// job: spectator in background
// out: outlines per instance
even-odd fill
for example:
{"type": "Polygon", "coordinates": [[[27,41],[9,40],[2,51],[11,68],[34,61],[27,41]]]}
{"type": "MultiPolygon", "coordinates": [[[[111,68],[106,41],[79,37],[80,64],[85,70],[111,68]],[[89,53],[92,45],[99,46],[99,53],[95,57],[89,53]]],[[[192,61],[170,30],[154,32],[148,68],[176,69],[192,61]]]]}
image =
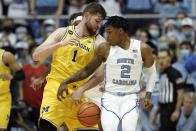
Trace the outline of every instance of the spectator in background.
{"type": "Polygon", "coordinates": [[[179,29],[181,33],[182,24],[182,21],[183,19],[188,17],[188,15],[184,12],[178,12],[176,16],[176,25],[178,29],[178,31],[179,29]]]}
{"type": "Polygon", "coordinates": [[[121,14],[121,9],[120,4],[124,1],[122,0],[99,0],[100,4],[103,6],[107,13],[107,16],[113,16],[114,15],[121,16],[122,12],[121,14]]]}
{"type": "Polygon", "coordinates": [[[28,55],[28,48],[26,43],[22,41],[18,41],[20,42],[17,42],[15,47],[16,53],[16,55],[18,62],[20,65],[21,66],[28,63],[26,59],[28,55]]]}
{"type": "Polygon", "coordinates": [[[137,35],[137,39],[145,43],[148,41],[149,41],[150,35],[148,31],[149,30],[144,29],[140,29],[140,30],[137,35]]]}
{"type": "Polygon", "coordinates": [[[150,40],[154,45],[154,46],[158,47],[158,39],[161,34],[160,29],[158,24],[154,23],[153,23],[149,25],[148,30],[148,31],[150,35],[150,40]]]}
{"type": "Polygon", "coordinates": [[[196,7],[195,9],[196,5],[196,1],[194,0],[183,0],[183,3],[187,9],[187,13],[190,14],[195,15],[196,13],[196,7]]]}
{"type": "Polygon", "coordinates": [[[193,22],[191,18],[186,18],[182,20],[182,26],[183,40],[185,40],[190,41],[192,45],[194,44],[194,40],[195,34],[194,29],[193,22]]]}
{"type": "MultiPolygon", "coordinates": [[[[31,109],[30,113],[31,117],[30,117],[33,122],[37,125],[39,116],[40,109],[42,100],[44,87],[45,85],[44,83],[40,85],[38,85],[42,88],[33,89],[31,86],[32,82],[37,78],[41,76],[41,74],[45,71],[46,67],[42,62],[38,61],[33,61],[33,63],[31,64],[27,64],[23,65],[23,70],[25,74],[25,79],[23,83],[23,98],[25,102],[29,105],[31,109]]],[[[37,46],[34,45],[29,48],[29,53],[31,57],[34,50],[37,46]]]]}
{"type": "Polygon", "coordinates": [[[183,41],[184,36],[182,32],[182,27],[183,27],[182,23],[183,19],[188,17],[188,15],[184,12],[179,12],[176,16],[176,24],[177,32],[178,32],[176,37],[177,37],[180,43],[183,41]]]}
{"type": "Polygon", "coordinates": [[[164,24],[164,28],[165,34],[168,38],[174,36],[177,38],[178,38],[178,41],[180,39],[178,35],[178,33],[176,25],[176,21],[172,19],[167,20],[164,24]]]}
{"type": "Polygon", "coordinates": [[[28,16],[29,9],[28,6],[28,1],[26,0],[13,0],[13,1],[8,7],[8,17],[24,17],[28,16]]]}
{"type": "Polygon", "coordinates": [[[172,36],[167,39],[169,40],[168,47],[171,52],[172,58],[172,64],[177,61],[179,52],[179,44],[178,39],[174,36],[172,36]]]}
{"type": "Polygon", "coordinates": [[[181,110],[181,113],[180,118],[177,125],[177,131],[196,131],[196,110],[195,106],[196,102],[196,97],[195,93],[191,92],[184,95],[184,106],[181,110]]]}
{"type": "Polygon", "coordinates": [[[152,121],[154,125],[156,123],[158,114],[160,113],[160,127],[159,131],[175,131],[176,129],[177,120],[179,119],[180,114],[180,110],[183,99],[183,92],[184,94],[183,86],[183,82],[181,74],[175,69],[171,66],[171,54],[169,50],[160,50],[158,54],[158,61],[160,73],[160,78],[159,83],[160,81],[159,92],[159,104],[156,111],[152,121]]]}
{"type": "MultiPolygon", "coordinates": [[[[153,12],[153,10],[151,0],[127,0],[126,9],[126,14],[152,14],[153,12]]],[[[138,28],[147,28],[150,23],[152,23],[153,20],[151,19],[131,19],[133,20],[129,21],[129,25],[132,25],[130,26],[129,26],[129,30],[132,36],[135,33],[138,28]]]]}
{"type": "Polygon", "coordinates": [[[156,3],[155,4],[155,12],[165,15],[167,14],[171,15],[171,14],[175,15],[179,12],[182,11],[187,12],[187,10],[183,4],[178,2],[178,0],[160,0],[156,3]]]}
{"type": "MultiPolygon", "coordinates": [[[[26,27],[20,26],[21,27],[17,27],[15,32],[16,32],[17,41],[20,42],[18,41],[23,41],[23,38],[28,34],[27,29],[26,27]]],[[[27,44],[27,46],[28,46],[28,45],[27,44]]]]}
{"type": "MultiPolygon", "coordinates": [[[[30,2],[30,14],[34,16],[37,14],[38,15],[61,15],[63,10],[64,2],[64,0],[29,0],[30,2]]],[[[34,20],[36,21],[30,21],[31,26],[31,30],[33,37],[37,38],[41,36],[39,35],[42,35],[40,30],[41,25],[41,21],[34,20]]]]}
{"type": "Polygon", "coordinates": [[[41,26],[43,26],[43,30],[42,35],[45,35],[47,33],[52,32],[56,29],[56,25],[55,20],[51,19],[47,19],[43,21],[43,25],[41,26]]]}
{"type": "Polygon", "coordinates": [[[159,43],[158,48],[159,50],[164,49],[168,49],[168,45],[169,41],[168,37],[164,36],[162,36],[159,38],[159,42],[157,43],[159,43]]]}
{"type": "Polygon", "coordinates": [[[70,2],[70,4],[68,8],[68,14],[69,16],[74,13],[81,12],[82,12],[88,0],[69,0],[70,2]]]}
{"type": "Polygon", "coordinates": [[[56,14],[57,15],[61,15],[63,10],[64,2],[64,0],[30,0],[30,14],[33,15],[37,15],[35,14],[42,15],[52,15],[56,14]]]}
{"type": "Polygon", "coordinates": [[[192,55],[193,51],[193,49],[191,43],[189,41],[185,41],[181,43],[180,46],[180,54],[178,59],[177,62],[175,62],[172,66],[176,69],[181,73],[183,78],[185,91],[194,91],[194,80],[191,76],[186,70],[184,66],[185,66],[185,62],[187,58],[191,55],[192,55]]]}
{"type": "Polygon", "coordinates": [[[1,23],[2,21],[2,32],[0,32],[0,39],[7,36],[9,41],[12,46],[15,45],[16,41],[16,36],[14,32],[14,26],[13,19],[11,18],[5,17],[7,18],[2,19],[1,23]]]}
{"type": "Polygon", "coordinates": [[[36,44],[39,45],[42,43],[45,37],[48,33],[50,34],[51,33],[56,29],[55,20],[51,19],[47,19],[43,21],[42,26],[41,37],[37,39],[36,40],[36,44]]]}

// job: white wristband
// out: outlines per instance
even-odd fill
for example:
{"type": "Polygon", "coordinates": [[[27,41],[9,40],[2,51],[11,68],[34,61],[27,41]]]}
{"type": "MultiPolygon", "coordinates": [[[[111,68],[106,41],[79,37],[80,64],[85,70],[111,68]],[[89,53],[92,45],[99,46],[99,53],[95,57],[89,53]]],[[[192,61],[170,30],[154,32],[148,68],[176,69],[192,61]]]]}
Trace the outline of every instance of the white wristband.
{"type": "Polygon", "coordinates": [[[149,74],[146,86],[146,92],[153,92],[154,86],[155,86],[156,78],[156,72],[155,61],[152,66],[148,68],[147,69],[149,74]]]}

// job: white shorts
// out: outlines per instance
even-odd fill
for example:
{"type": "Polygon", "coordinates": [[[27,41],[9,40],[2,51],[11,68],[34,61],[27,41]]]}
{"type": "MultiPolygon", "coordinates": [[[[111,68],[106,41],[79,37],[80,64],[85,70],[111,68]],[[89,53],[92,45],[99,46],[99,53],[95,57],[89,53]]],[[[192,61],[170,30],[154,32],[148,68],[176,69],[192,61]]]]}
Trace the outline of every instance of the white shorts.
{"type": "Polygon", "coordinates": [[[135,131],[136,129],[138,118],[139,110],[138,112],[139,102],[139,96],[136,94],[127,95],[121,96],[113,95],[106,92],[104,92],[102,97],[101,100],[102,111],[101,112],[101,120],[102,126],[104,131],[115,131],[119,130],[124,131],[135,131]]]}

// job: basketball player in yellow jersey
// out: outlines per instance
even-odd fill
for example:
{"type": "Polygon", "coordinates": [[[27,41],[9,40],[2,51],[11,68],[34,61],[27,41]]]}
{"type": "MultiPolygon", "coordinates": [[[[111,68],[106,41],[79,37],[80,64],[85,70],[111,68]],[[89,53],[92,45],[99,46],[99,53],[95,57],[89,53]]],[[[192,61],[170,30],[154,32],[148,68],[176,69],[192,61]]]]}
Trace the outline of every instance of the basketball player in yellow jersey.
{"type": "Polygon", "coordinates": [[[14,79],[17,80],[23,80],[25,76],[24,73],[21,68],[18,64],[13,54],[2,49],[0,49],[0,105],[1,103],[0,109],[1,113],[0,114],[0,131],[3,131],[7,129],[7,126],[9,121],[11,106],[11,101],[10,84],[10,80],[14,79]],[[11,70],[15,72],[15,74],[13,77],[11,74],[11,70]]]}
{"type": "MultiPolygon", "coordinates": [[[[39,127],[40,131],[56,131],[64,121],[68,127],[70,131],[75,128],[84,128],[77,119],[77,110],[79,106],[74,107],[70,110],[70,100],[72,99],[67,99],[63,101],[59,101],[57,98],[57,92],[60,85],[63,80],[69,77],[82,68],[88,64],[94,56],[94,48],[96,48],[99,43],[105,42],[105,39],[99,35],[95,35],[100,26],[102,21],[105,17],[106,13],[103,7],[98,3],[91,3],[87,5],[83,12],[83,17],[81,22],[76,26],[72,26],[65,28],[60,28],[55,31],[49,36],[47,40],[42,43],[35,51],[33,55],[33,60],[41,60],[47,57],[48,55],[53,53],[53,56],[51,66],[51,71],[47,78],[47,83],[45,87],[43,97],[42,104],[40,112],[40,125],[39,127]]],[[[85,79],[85,80],[78,82],[70,84],[68,88],[69,88],[70,93],[74,92],[78,87],[89,79],[85,79]]]]}

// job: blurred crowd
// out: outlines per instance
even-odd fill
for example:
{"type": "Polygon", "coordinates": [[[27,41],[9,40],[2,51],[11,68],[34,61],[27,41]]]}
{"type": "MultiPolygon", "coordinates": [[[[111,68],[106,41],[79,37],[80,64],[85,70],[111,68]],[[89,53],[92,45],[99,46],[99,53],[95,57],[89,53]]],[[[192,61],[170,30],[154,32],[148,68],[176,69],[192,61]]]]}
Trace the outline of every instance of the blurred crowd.
{"type": "MultiPolygon", "coordinates": [[[[174,15],[175,18],[164,21],[161,19],[129,19],[129,32],[131,38],[140,40],[151,46],[155,58],[157,62],[157,81],[152,98],[154,106],[153,110],[150,112],[146,112],[140,109],[140,117],[137,131],[157,131],[162,123],[160,120],[158,113],[156,113],[158,107],[160,103],[159,99],[161,94],[166,91],[160,93],[160,89],[167,88],[166,84],[163,84],[161,77],[162,73],[170,66],[179,72],[182,78],[184,92],[181,97],[183,98],[183,104],[180,110],[180,114],[176,120],[176,127],[178,131],[196,131],[196,113],[195,109],[196,95],[196,63],[195,59],[196,43],[196,25],[194,19],[188,16],[192,15],[196,15],[196,0],[98,0],[106,10],[108,16],[115,15],[138,14],[151,14],[174,15]],[[160,54],[165,50],[170,50],[165,54],[160,54]]],[[[41,105],[43,91],[43,87],[37,90],[31,89],[32,82],[41,75],[50,63],[51,55],[46,60],[38,62],[33,61],[31,56],[34,49],[44,41],[57,27],[56,21],[52,19],[37,20],[35,16],[44,15],[70,15],[77,12],[81,12],[86,4],[97,0],[0,0],[0,16],[1,20],[0,33],[0,48],[2,48],[13,53],[25,73],[25,80],[20,82],[16,81],[11,81],[12,104],[12,108],[9,127],[7,129],[11,131],[28,130],[37,131],[37,120],[39,116],[39,109],[41,105]],[[29,16],[33,16],[35,19],[22,19],[29,16]],[[26,125],[30,128],[25,128],[26,125]]],[[[70,24],[67,19],[62,19],[60,22],[60,26],[66,26],[70,24]]],[[[147,73],[144,70],[143,85],[145,87],[147,73]]],[[[105,36],[101,26],[100,33],[105,36]]],[[[171,104],[176,104],[175,102],[171,102],[171,104]]],[[[45,82],[42,86],[44,87],[45,82]]]]}

